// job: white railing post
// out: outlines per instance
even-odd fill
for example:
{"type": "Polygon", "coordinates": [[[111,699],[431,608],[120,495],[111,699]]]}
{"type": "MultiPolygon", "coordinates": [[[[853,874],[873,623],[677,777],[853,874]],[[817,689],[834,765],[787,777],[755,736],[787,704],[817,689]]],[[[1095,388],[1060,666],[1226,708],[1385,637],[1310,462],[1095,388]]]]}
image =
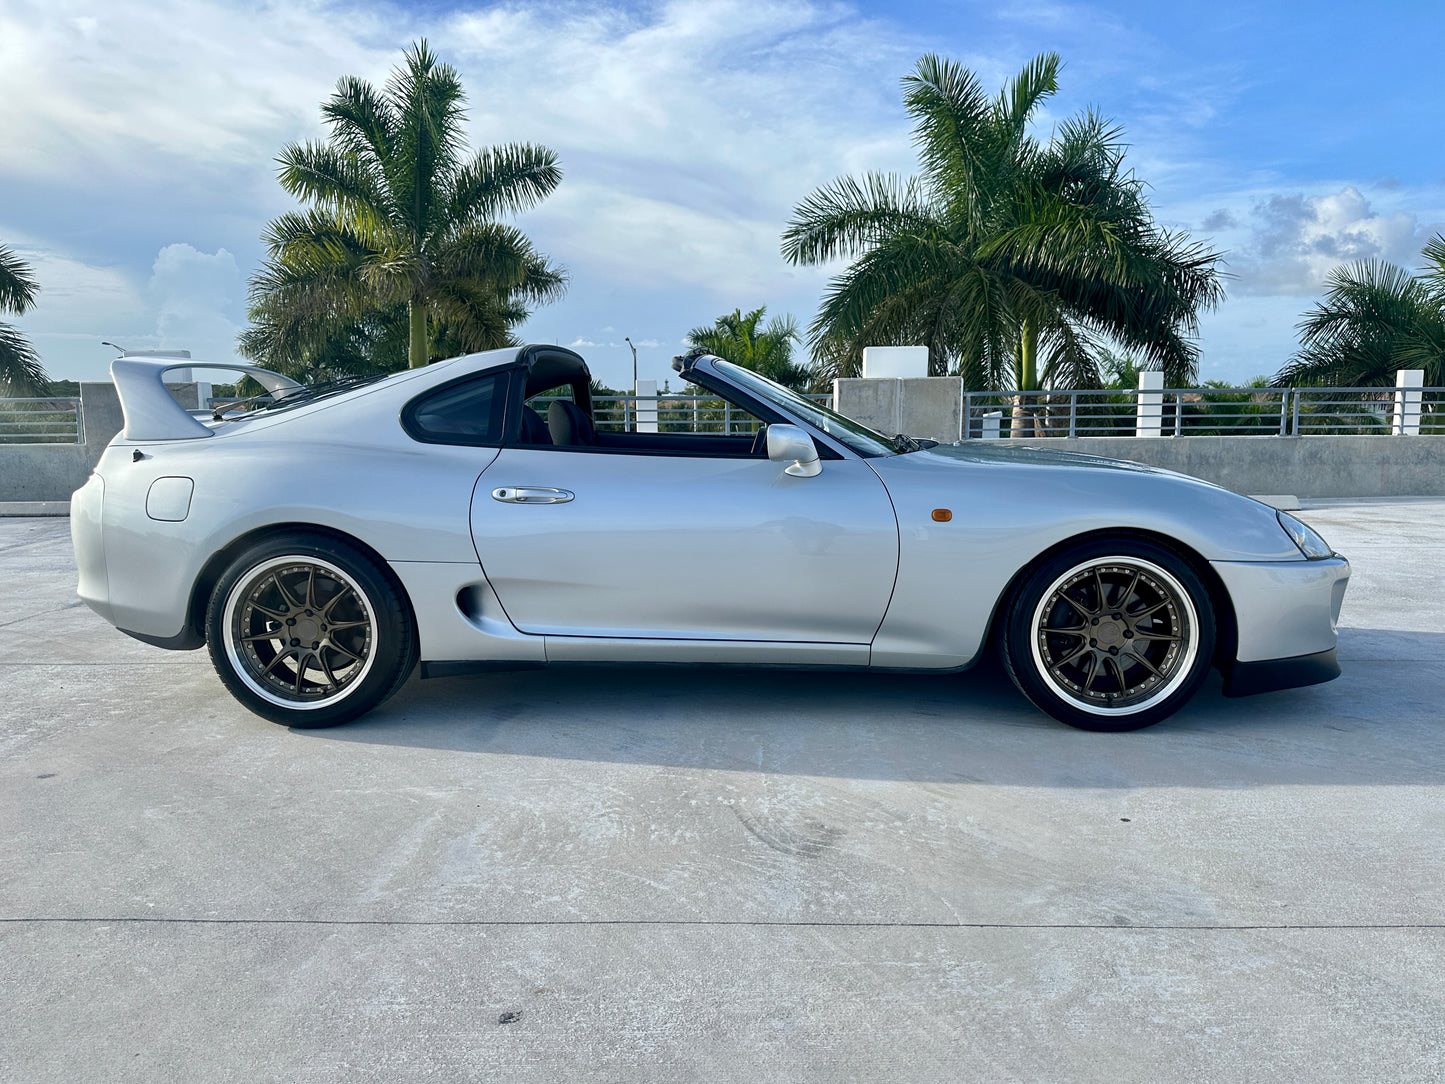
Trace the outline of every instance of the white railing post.
{"type": "Polygon", "coordinates": [[[1162,437],[1163,372],[1155,370],[1139,372],[1139,389],[1137,394],[1136,417],[1136,437],[1162,437]]]}
{"type": "Polygon", "coordinates": [[[1397,369],[1396,388],[1392,418],[1392,434],[1398,436],[1419,436],[1425,371],[1421,369],[1397,369]]]}
{"type": "Polygon", "coordinates": [[[636,423],[636,432],[658,433],[657,381],[653,380],[638,380],[636,387],[637,400],[636,423]]]}

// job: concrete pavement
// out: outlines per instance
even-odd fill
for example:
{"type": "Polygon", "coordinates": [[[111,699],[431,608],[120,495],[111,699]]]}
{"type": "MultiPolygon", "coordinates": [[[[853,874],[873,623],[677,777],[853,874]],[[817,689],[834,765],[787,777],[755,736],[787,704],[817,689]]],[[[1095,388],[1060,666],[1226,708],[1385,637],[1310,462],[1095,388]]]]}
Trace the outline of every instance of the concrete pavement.
{"type": "Polygon", "coordinates": [[[1353,561],[1336,683],[1229,701],[1214,683],[1175,719],[1131,735],[1087,735],[1036,714],[993,667],[957,678],[659,670],[545,671],[412,683],[379,712],[337,730],[294,733],[246,714],[213,677],[204,653],[165,653],[121,637],[77,602],[65,520],[0,519],[0,1080],[989,1080],[1436,1080],[1445,1074],[1445,744],[1445,500],[1306,501],[1302,515],[1353,561]]]}

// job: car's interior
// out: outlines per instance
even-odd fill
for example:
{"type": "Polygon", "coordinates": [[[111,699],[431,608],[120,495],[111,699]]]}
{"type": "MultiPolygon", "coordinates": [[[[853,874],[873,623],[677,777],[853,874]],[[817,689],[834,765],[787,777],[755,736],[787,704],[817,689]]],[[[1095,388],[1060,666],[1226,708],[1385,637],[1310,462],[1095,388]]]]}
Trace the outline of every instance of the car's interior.
{"type": "MultiPolygon", "coordinates": [[[[705,432],[688,421],[699,416],[682,411],[680,419],[667,421],[667,432],[640,432],[599,426],[594,419],[589,372],[582,357],[560,348],[533,348],[527,352],[528,365],[517,442],[522,445],[600,452],[718,457],[766,457],[768,421],[755,407],[730,400],[730,432],[705,432]]],[[[685,394],[715,396],[716,392],[693,385],[685,394]]],[[[701,424],[721,427],[722,423],[710,420],[701,424]]]]}

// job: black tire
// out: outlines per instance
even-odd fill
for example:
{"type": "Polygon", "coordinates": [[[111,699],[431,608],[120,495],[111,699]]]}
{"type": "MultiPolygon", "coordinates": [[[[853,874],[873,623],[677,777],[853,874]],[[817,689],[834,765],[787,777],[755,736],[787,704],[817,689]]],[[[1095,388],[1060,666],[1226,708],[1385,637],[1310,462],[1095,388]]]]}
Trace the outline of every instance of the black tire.
{"type": "Polygon", "coordinates": [[[208,650],[221,681],[247,709],[271,721],[297,728],[321,728],[348,722],[380,705],[403,684],[416,665],[418,650],[414,618],[406,599],[375,561],[350,544],[320,535],[290,534],[261,541],[236,558],[221,577],[209,601],[206,618],[208,650]]]}
{"type": "Polygon", "coordinates": [[[1100,538],[1083,542],[1040,562],[1021,583],[1006,612],[1000,652],[1011,679],[1032,703],[1061,722],[1084,730],[1116,732],[1145,728],[1173,714],[1197,692],[1212,665],[1217,628],[1207,588],[1189,562],[1167,547],[1145,540],[1100,538]]]}

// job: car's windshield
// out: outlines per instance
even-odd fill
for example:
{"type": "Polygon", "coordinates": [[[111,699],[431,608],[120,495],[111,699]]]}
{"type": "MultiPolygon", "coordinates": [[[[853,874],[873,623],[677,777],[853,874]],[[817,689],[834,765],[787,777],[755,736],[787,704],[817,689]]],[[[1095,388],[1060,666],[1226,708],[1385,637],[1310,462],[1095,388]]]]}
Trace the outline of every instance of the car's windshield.
{"type": "Polygon", "coordinates": [[[741,388],[805,421],[865,458],[895,455],[899,449],[886,437],[750,370],[719,359],[715,367],[741,388]]]}

